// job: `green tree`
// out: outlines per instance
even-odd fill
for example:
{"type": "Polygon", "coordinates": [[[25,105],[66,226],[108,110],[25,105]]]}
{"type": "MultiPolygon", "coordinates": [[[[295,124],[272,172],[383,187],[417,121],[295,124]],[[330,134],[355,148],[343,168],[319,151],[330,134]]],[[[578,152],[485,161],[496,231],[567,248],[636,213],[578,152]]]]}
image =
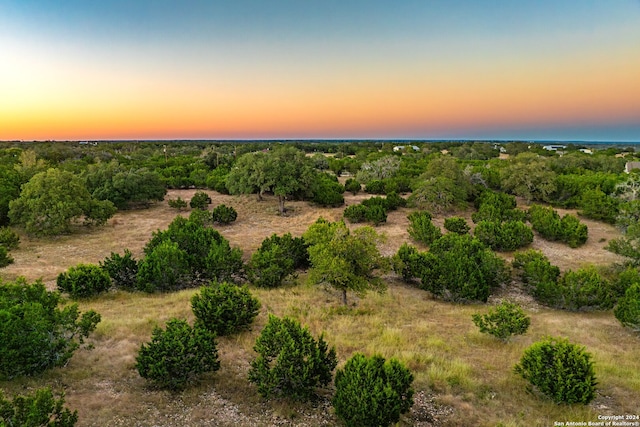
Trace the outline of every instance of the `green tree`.
{"type": "Polygon", "coordinates": [[[597,382],[590,353],[586,352],[585,348],[572,343],[565,339],[558,339],[549,337],[533,344],[525,351],[520,361],[514,368],[515,372],[531,383],[537,390],[550,398],[557,403],[566,403],[570,404],[577,403],[587,404],[595,398],[597,382]]]}
{"type": "Polygon", "coordinates": [[[385,289],[385,285],[381,278],[375,274],[376,270],[385,267],[385,262],[378,249],[377,245],[383,238],[370,227],[361,227],[352,232],[342,221],[332,223],[320,218],[302,235],[309,246],[308,251],[312,268],[310,272],[310,281],[317,283],[327,283],[342,293],[342,302],[347,305],[347,292],[351,291],[362,294],[369,290],[376,290],[381,291],[385,289]]]}
{"type": "Polygon", "coordinates": [[[219,370],[220,365],[215,338],[215,334],[207,329],[197,326],[192,328],[186,321],[173,318],[167,322],[165,329],[155,328],[150,342],[142,344],[136,358],[136,367],[141,377],[150,380],[158,387],[173,390],[182,390],[200,374],[219,370]]]}
{"type": "Polygon", "coordinates": [[[468,234],[470,230],[470,226],[469,226],[464,218],[460,217],[448,217],[450,218],[445,218],[444,223],[444,227],[447,231],[452,232],[458,234],[468,234]]]}
{"type": "Polygon", "coordinates": [[[512,264],[522,282],[527,285],[530,291],[539,302],[548,305],[552,305],[560,299],[559,289],[557,283],[560,275],[560,271],[558,267],[551,264],[547,257],[540,251],[531,249],[523,252],[515,252],[512,264]]]}
{"type": "Polygon", "coordinates": [[[382,357],[377,355],[368,358],[361,354],[357,353],[348,360],[343,369],[339,369],[336,373],[335,380],[336,391],[332,401],[337,416],[349,427],[376,427],[389,426],[398,422],[401,414],[408,412],[413,404],[413,390],[411,386],[414,377],[405,366],[395,359],[386,360],[382,357]]]}
{"type": "Polygon", "coordinates": [[[258,300],[254,298],[248,289],[228,282],[213,282],[209,285],[202,287],[199,292],[191,298],[191,306],[196,319],[196,324],[201,326],[220,336],[229,335],[249,327],[259,312],[260,304],[258,300]]]}
{"type": "Polygon", "coordinates": [[[188,204],[185,200],[180,197],[176,198],[178,199],[174,199],[168,200],[168,205],[171,207],[180,211],[184,209],[188,206],[188,204]]]}
{"type": "Polygon", "coordinates": [[[92,309],[80,315],[77,304],[66,305],[63,309],[59,309],[60,293],[47,291],[43,283],[39,281],[32,284],[27,283],[25,279],[19,278],[14,282],[0,283],[0,355],[0,380],[9,379],[20,376],[37,374],[54,367],[64,366],[84,340],[96,328],[101,316],[92,309]]]}
{"type": "Polygon", "coordinates": [[[410,223],[408,230],[409,235],[415,240],[420,242],[428,246],[434,241],[442,236],[441,229],[433,224],[431,214],[426,211],[417,211],[407,215],[410,223]]]}
{"type": "Polygon", "coordinates": [[[626,291],[624,296],[618,300],[618,303],[614,310],[614,315],[624,326],[628,327],[637,332],[640,331],[640,283],[633,283],[626,291]]]}
{"type": "Polygon", "coordinates": [[[506,281],[506,268],[503,260],[478,240],[468,235],[460,235],[453,233],[447,233],[432,243],[428,251],[420,259],[421,287],[447,300],[464,302],[477,301],[487,302],[491,289],[506,281]]]}
{"type": "Polygon", "coordinates": [[[530,323],[530,319],[519,305],[508,301],[503,301],[485,315],[477,314],[473,314],[472,319],[474,323],[480,330],[480,332],[490,334],[504,341],[508,341],[512,335],[522,335],[528,330],[530,323]]]}
{"type": "Polygon", "coordinates": [[[200,191],[196,191],[190,200],[189,204],[192,209],[197,209],[206,210],[208,205],[212,202],[211,198],[206,192],[200,191]]]}
{"type": "Polygon", "coordinates": [[[628,258],[629,262],[636,267],[640,265],[640,200],[633,200],[621,204],[616,223],[623,233],[623,238],[614,239],[610,240],[606,248],[609,251],[628,258]]]}
{"type": "Polygon", "coordinates": [[[111,286],[111,279],[108,273],[98,265],[88,264],[80,264],[71,267],[65,272],[59,274],[56,281],[57,286],[59,290],[70,294],[72,298],[83,298],[93,296],[108,291],[111,286]]]}
{"type": "Polygon", "coordinates": [[[332,372],[337,364],[335,349],[329,348],[322,335],[316,341],[307,328],[303,328],[297,321],[286,317],[281,319],[271,314],[267,323],[255,343],[254,350],[258,353],[258,357],[251,362],[251,368],[249,372],[249,381],[256,384],[261,395],[266,398],[273,396],[282,396],[300,400],[308,400],[313,396],[317,387],[329,385],[332,378],[332,372]]]}
{"type": "Polygon", "coordinates": [[[408,204],[422,210],[426,210],[438,214],[451,211],[464,206],[468,195],[464,187],[455,181],[444,176],[432,177],[420,182],[415,186],[414,190],[408,199],[408,204]]]}
{"type": "Polygon", "coordinates": [[[215,207],[212,211],[212,220],[218,224],[225,225],[229,224],[237,219],[237,211],[232,207],[222,204],[215,207]]]}
{"type": "Polygon", "coordinates": [[[138,269],[138,262],[133,256],[130,250],[126,249],[125,248],[123,256],[113,252],[100,263],[100,267],[108,274],[116,288],[132,291],[136,288],[138,269]]]}
{"type": "Polygon", "coordinates": [[[154,247],[140,262],[137,276],[138,288],[147,292],[164,291],[174,291],[187,287],[190,274],[189,262],[187,253],[180,248],[177,243],[167,240],[154,247]]]}
{"type": "Polygon", "coordinates": [[[49,169],[33,176],[29,182],[24,184],[19,198],[10,202],[9,216],[13,223],[25,227],[26,232],[38,235],[55,235],[70,232],[71,222],[84,216],[85,223],[104,224],[117,210],[110,201],[99,201],[93,198],[83,184],[81,179],[72,173],[56,169],[49,169]]]}
{"type": "Polygon", "coordinates": [[[72,427],[76,425],[78,418],[77,410],[72,412],[64,406],[65,401],[63,392],[56,398],[50,388],[43,388],[37,390],[31,394],[14,396],[11,400],[6,399],[0,389],[0,426],[5,427],[72,427]]]}
{"type": "Polygon", "coordinates": [[[534,153],[520,153],[511,160],[509,165],[502,170],[502,187],[505,191],[524,198],[528,201],[541,201],[550,202],[552,195],[556,192],[555,178],[555,174],[552,170],[548,161],[534,153]]]}

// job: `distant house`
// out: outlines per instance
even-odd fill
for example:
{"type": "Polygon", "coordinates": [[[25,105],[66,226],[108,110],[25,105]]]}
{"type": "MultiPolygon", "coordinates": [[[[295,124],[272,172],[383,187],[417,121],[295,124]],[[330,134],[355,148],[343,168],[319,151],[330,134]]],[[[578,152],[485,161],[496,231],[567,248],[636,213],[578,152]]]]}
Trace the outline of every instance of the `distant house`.
{"type": "Polygon", "coordinates": [[[626,162],[625,167],[625,171],[626,173],[630,173],[631,171],[636,169],[640,169],[640,162],[634,161],[636,162],[626,162]]]}
{"type": "Polygon", "coordinates": [[[550,151],[564,150],[568,147],[565,145],[546,145],[542,147],[544,148],[543,149],[550,151]]]}
{"type": "Polygon", "coordinates": [[[420,151],[420,148],[417,146],[413,145],[411,146],[395,146],[393,147],[393,151],[396,152],[404,151],[409,147],[413,150],[416,151],[420,151]]]}
{"type": "Polygon", "coordinates": [[[583,148],[578,150],[581,152],[587,154],[593,154],[593,151],[590,149],[583,148]]]}

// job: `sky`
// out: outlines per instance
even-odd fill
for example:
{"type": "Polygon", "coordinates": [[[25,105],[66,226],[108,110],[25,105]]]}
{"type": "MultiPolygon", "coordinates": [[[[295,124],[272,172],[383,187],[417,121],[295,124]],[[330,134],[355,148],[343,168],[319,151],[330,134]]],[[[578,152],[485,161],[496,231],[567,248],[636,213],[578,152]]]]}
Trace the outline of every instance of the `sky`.
{"type": "Polygon", "coordinates": [[[0,140],[275,139],[494,139],[640,142],[640,0],[268,0],[100,0],[0,0],[0,140]]]}

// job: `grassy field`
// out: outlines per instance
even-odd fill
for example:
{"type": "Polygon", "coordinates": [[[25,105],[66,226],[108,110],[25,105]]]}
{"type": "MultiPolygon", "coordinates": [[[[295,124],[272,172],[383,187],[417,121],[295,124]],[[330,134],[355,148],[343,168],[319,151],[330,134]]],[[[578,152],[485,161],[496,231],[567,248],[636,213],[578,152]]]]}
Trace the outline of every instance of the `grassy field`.
{"type": "MultiPolygon", "coordinates": [[[[371,293],[362,298],[351,297],[353,305],[343,309],[338,292],[323,287],[307,285],[306,275],[301,273],[293,284],[277,290],[251,289],[263,306],[251,331],[218,340],[222,368],[179,395],[151,389],[133,368],[139,344],[149,340],[152,329],[172,317],[193,320],[189,299],[197,290],[154,295],[113,292],[99,298],[81,302],[81,309],[95,308],[103,318],[90,342],[94,349],[78,351],[66,366],[40,376],[0,383],[5,392],[15,393],[46,385],[65,390],[68,406],[79,410],[79,426],[224,426],[337,425],[329,404],[330,390],[310,404],[295,404],[284,401],[264,402],[246,379],[250,361],[255,357],[252,346],[269,313],[294,317],[336,347],[341,366],[354,352],[400,358],[415,375],[416,404],[400,425],[431,426],[551,426],[556,421],[597,421],[598,415],[637,414],[640,391],[640,357],[637,350],[640,338],[621,327],[611,312],[573,313],[542,308],[513,285],[505,288],[492,297],[490,304],[506,296],[523,304],[531,318],[530,332],[506,344],[478,332],[471,320],[471,313],[487,311],[488,305],[456,305],[433,300],[429,294],[389,276],[386,294],[371,293]],[[559,406],[527,390],[527,384],[512,372],[526,347],[546,335],[563,336],[586,347],[593,355],[599,383],[598,396],[589,406],[559,406]]],[[[21,248],[13,253],[16,263],[0,271],[4,280],[22,275],[31,280],[41,278],[52,288],[58,273],[80,262],[99,262],[112,251],[130,249],[138,256],[153,231],[165,227],[177,213],[164,202],[147,210],[118,213],[105,228],[43,241],[23,237],[21,248]]],[[[219,229],[233,245],[243,248],[246,258],[271,233],[300,235],[319,215],[331,220],[340,219],[342,209],[321,209],[293,201],[289,217],[278,217],[275,199],[259,203],[252,197],[236,197],[211,194],[215,204],[222,203],[236,207],[239,214],[237,223],[219,229]]],[[[533,246],[544,251],[562,269],[576,268],[587,262],[605,265],[618,259],[603,249],[607,240],[618,235],[614,227],[589,221],[590,241],[578,250],[536,239],[533,246]]],[[[388,236],[383,252],[389,256],[408,238],[406,209],[390,214],[388,224],[378,228],[388,236]]],[[[168,197],[188,199],[193,191],[171,192],[168,197]]],[[[347,198],[347,204],[356,203],[367,195],[347,198]]]]}

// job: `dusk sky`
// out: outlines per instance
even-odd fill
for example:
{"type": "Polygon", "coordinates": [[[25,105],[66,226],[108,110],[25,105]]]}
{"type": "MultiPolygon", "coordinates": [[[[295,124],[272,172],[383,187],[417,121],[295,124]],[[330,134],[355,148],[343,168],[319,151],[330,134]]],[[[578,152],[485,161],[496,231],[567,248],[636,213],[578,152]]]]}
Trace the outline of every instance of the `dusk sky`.
{"type": "Polygon", "coordinates": [[[500,139],[583,140],[640,142],[640,0],[408,0],[402,1],[350,0],[198,0],[168,1],[0,0],[0,140],[206,139],[500,139]]]}

